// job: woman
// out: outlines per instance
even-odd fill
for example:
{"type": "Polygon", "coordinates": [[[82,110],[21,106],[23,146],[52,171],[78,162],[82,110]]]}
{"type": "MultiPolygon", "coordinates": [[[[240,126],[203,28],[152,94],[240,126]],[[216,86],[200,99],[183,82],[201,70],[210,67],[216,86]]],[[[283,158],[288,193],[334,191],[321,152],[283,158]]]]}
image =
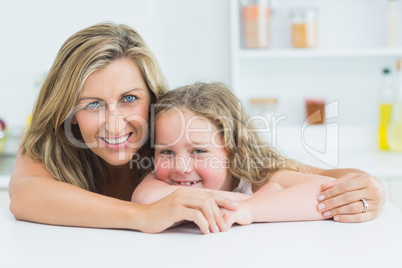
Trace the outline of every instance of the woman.
{"type": "MultiPolygon", "coordinates": [[[[215,232],[217,224],[221,232],[227,229],[219,211],[220,207],[236,211],[236,205],[231,201],[238,197],[231,195],[223,196],[216,191],[197,191],[193,189],[180,189],[157,202],[147,205],[140,205],[129,202],[131,194],[146,171],[135,165],[130,167],[130,159],[151,155],[147,131],[149,108],[166,89],[166,83],[154,57],[138,33],[128,26],[105,23],[92,26],[77,32],[64,43],[57,56],[42,87],[33,111],[31,124],[25,134],[9,184],[10,210],[17,219],[50,224],[108,228],[125,228],[149,232],[160,232],[184,220],[193,221],[198,225],[203,233],[215,232]]],[[[362,221],[374,218],[383,205],[384,195],[382,187],[375,178],[363,173],[349,175],[347,170],[331,170],[327,171],[311,168],[312,173],[341,178],[335,183],[324,185],[325,209],[340,217],[340,221],[362,221]],[[355,198],[367,198],[372,213],[349,214],[355,204],[348,199],[351,195],[355,198]]]]}
{"type": "Polygon", "coordinates": [[[127,26],[111,24],[99,24],[80,31],[67,40],[60,50],[44,82],[33,111],[32,121],[24,136],[9,185],[10,209],[17,219],[44,223],[77,226],[136,229],[145,232],[159,232],[183,220],[194,221],[204,233],[208,233],[210,228],[219,225],[223,231],[223,220],[219,213],[219,206],[236,209],[231,200],[210,193],[181,190],[161,201],[148,206],[133,204],[129,200],[144,171],[138,167],[130,168],[129,162],[133,154],[144,156],[149,154],[150,146],[146,143],[149,107],[167,88],[164,78],[153,55],[137,32],[127,26]]]}

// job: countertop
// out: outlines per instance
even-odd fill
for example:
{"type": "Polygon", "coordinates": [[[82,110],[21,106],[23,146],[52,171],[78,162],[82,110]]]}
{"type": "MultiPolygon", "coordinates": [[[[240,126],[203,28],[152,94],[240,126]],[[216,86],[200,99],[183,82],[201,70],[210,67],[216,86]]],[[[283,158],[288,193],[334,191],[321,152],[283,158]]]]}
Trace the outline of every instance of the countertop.
{"type": "Polygon", "coordinates": [[[400,246],[402,239],[402,214],[388,201],[377,219],[368,222],[347,224],[335,222],[331,220],[321,221],[253,224],[246,226],[234,226],[228,232],[204,235],[192,224],[177,227],[158,234],[146,234],[135,231],[125,230],[99,229],[55,226],[39,224],[15,220],[7,209],[0,209],[0,242],[1,267],[38,267],[42,268],[67,267],[188,267],[341,267],[402,267],[401,251],[400,246]]]}

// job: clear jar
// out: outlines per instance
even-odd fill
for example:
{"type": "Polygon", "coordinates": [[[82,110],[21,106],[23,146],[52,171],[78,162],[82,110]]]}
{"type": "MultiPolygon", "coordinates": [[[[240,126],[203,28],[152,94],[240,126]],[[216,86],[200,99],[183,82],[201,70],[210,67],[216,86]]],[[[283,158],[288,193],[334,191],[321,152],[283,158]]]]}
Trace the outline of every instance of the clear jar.
{"type": "Polygon", "coordinates": [[[268,123],[269,124],[273,123],[272,121],[274,120],[273,116],[276,116],[276,112],[278,100],[277,98],[251,98],[250,100],[249,98],[250,110],[250,116],[254,119],[254,124],[258,126],[259,127],[266,127],[266,125],[264,121],[268,123]],[[255,116],[259,116],[255,118],[252,117],[255,116]]]}
{"type": "Polygon", "coordinates": [[[318,11],[314,8],[304,8],[302,9],[296,9],[291,12],[292,36],[292,43],[293,47],[298,48],[311,48],[316,47],[318,38],[318,25],[317,21],[318,17],[318,11]]]}
{"type": "Polygon", "coordinates": [[[306,119],[308,124],[324,124],[325,120],[325,100],[323,99],[318,98],[318,99],[314,98],[310,98],[305,100],[306,112],[306,119]]]}
{"type": "Polygon", "coordinates": [[[242,13],[243,39],[245,49],[246,48],[267,48],[269,45],[270,29],[269,31],[270,23],[270,15],[271,11],[267,1],[261,0],[257,0],[251,1],[245,1],[242,5],[241,11],[242,13]]]}

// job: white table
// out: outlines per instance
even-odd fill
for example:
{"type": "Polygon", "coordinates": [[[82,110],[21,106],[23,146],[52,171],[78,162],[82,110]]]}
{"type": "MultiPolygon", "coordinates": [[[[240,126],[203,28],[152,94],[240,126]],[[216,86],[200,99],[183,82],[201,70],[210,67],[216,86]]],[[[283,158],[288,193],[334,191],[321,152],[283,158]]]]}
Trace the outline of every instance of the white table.
{"type": "Polygon", "coordinates": [[[225,233],[202,235],[194,225],[186,225],[169,230],[159,234],[148,234],[127,230],[98,229],[52,226],[20,221],[16,221],[7,209],[0,209],[0,267],[69,267],[114,267],[261,267],[402,267],[402,214],[388,201],[382,213],[376,220],[355,224],[346,224],[329,221],[254,224],[247,226],[235,226],[225,233]]]}

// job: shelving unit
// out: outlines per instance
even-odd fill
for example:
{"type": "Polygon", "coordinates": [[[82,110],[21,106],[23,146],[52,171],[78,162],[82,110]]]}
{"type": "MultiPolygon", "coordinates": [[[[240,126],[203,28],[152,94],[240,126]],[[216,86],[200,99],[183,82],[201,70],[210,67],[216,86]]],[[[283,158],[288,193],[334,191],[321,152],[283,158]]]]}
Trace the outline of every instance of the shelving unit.
{"type": "Polygon", "coordinates": [[[241,89],[239,87],[239,81],[242,77],[240,72],[239,72],[242,61],[259,59],[257,60],[284,59],[291,60],[304,59],[334,59],[338,58],[355,59],[377,59],[393,59],[402,58],[402,48],[400,47],[395,48],[385,47],[361,47],[339,48],[320,48],[306,49],[284,48],[250,49],[246,49],[241,47],[240,6],[239,1],[235,0],[230,1],[231,14],[230,16],[231,38],[231,83],[232,87],[236,92],[241,93],[241,89]]]}
{"type": "Polygon", "coordinates": [[[287,58],[291,59],[302,58],[324,58],[345,57],[349,58],[360,57],[391,57],[393,58],[398,57],[402,57],[402,48],[360,48],[338,49],[259,49],[241,49],[241,48],[237,50],[235,57],[239,59],[250,59],[257,58],[261,59],[280,58],[286,59],[287,58]]]}
{"type": "MultiPolygon", "coordinates": [[[[297,114],[295,121],[291,123],[291,128],[300,129],[303,118],[303,99],[306,94],[327,97],[330,101],[339,99],[340,107],[339,125],[341,133],[347,131],[349,127],[355,128],[368,127],[369,131],[357,135],[355,130],[352,134],[354,141],[362,141],[368,136],[372,137],[371,141],[366,142],[361,146],[357,148],[353,142],[345,145],[351,136],[346,134],[342,144],[352,151],[342,154],[340,163],[342,167],[346,165],[367,170],[381,177],[388,193],[388,198],[402,210],[402,172],[400,166],[402,154],[381,152],[376,149],[376,132],[377,100],[382,80],[381,73],[383,67],[395,68],[397,59],[402,58],[402,47],[392,48],[379,45],[384,37],[376,31],[377,36],[372,36],[371,42],[365,42],[358,39],[367,40],[367,30],[378,25],[378,21],[372,20],[370,25],[361,24],[352,26],[352,28],[365,27],[361,36],[350,36],[352,41],[349,47],[346,40],[337,48],[322,46],[312,49],[296,49],[283,46],[264,49],[246,49],[241,46],[241,26],[239,1],[235,0],[230,2],[231,8],[230,22],[231,32],[231,85],[233,89],[247,107],[247,100],[252,97],[277,97],[283,108],[290,109],[279,113],[297,114]]],[[[321,163],[310,155],[300,146],[300,135],[295,134],[294,130],[286,131],[281,134],[282,140],[281,144],[290,145],[284,148],[285,152],[289,152],[314,165],[321,163]],[[287,132],[289,137],[283,137],[287,132]]],[[[354,8],[356,15],[360,10],[363,1],[358,2],[347,2],[349,15],[354,12],[349,11],[354,8]]],[[[370,2],[373,14],[387,11],[376,8],[382,4],[379,0],[370,2]]],[[[318,3],[327,11],[335,7],[334,2],[318,3]]],[[[339,33],[335,28],[336,22],[327,17],[326,26],[331,26],[335,34],[339,33]]],[[[292,0],[284,0],[286,7],[299,2],[292,0]]],[[[304,5],[309,4],[309,0],[302,1],[304,5]]],[[[322,43],[337,45],[328,41],[322,43]]],[[[311,0],[315,4],[319,1],[311,0]]]]}
{"type": "MultiPolygon", "coordinates": [[[[354,113],[352,99],[364,94],[366,104],[374,108],[382,80],[381,73],[383,67],[395,69],[397,59],[402,58],[402,47],[393,48],[382,46],[385,42],[385,35],[384,31],[372,31],[371,40],[367,40],[367,30],[379,24],[378,21],[371,21],[372,25],[363,25],[370,22],[366,17],[363,24],[352,25],[354,21],[349,17],[349,22],[335,23],[331,14],[332,10],[338,7],[332,2],[324,2],[313,0],[302,1],[303,5],[314,4],[319,4],[325,14],[322,23],[328,34],[320,36],[322,42],[316,48],[308,49],[289,48],[290,22],[284,19],[292,6],[296,6],[301,2],[293,0],[284,0],[278,8],[282,8],[287,11],[275,11],[276,19],[281,18],[280,23],[275,25],[282,27],[271,39],[281,40],[282,47],[278,47],[278,42],[272,47],[265,49],[244,49],[242,45],[240,1],[234,0],[230,1],[231,53],[231,87],[247,106],[247,101],[251,98],[277,97],[281,106],[279,113],[287,113],[292,120],[291,124],[302,121],[303,98],[314,97],[326,98],[330,101],[340,99],[341,111],[350,115],[343,121],[350,125],[360,120],[365,125],[375,125],[377,115],[374,109],[361,110],[367,116],[361,120],[358,115],[354,113]],[[340,32],[333,24],[343,29],[347,27],[351,28],[364,27],[360,32],[336,36],[340,32]],[[285,106],[294,110],[284,110],[285,106]],[[343,42],[337,42],[341,37],[343,42]],[[329,36],[328,31],[334,32],[329,36]]],[[[359,14],[359,8],[362,3],[355,2],[348,6],[350,13],[359,14]]],[[[387,12],[379,7],[382,2],[378,0],[370,12],[387,12]]],[[[272,26],[270,32],[274,32],[272,26]]]]}

